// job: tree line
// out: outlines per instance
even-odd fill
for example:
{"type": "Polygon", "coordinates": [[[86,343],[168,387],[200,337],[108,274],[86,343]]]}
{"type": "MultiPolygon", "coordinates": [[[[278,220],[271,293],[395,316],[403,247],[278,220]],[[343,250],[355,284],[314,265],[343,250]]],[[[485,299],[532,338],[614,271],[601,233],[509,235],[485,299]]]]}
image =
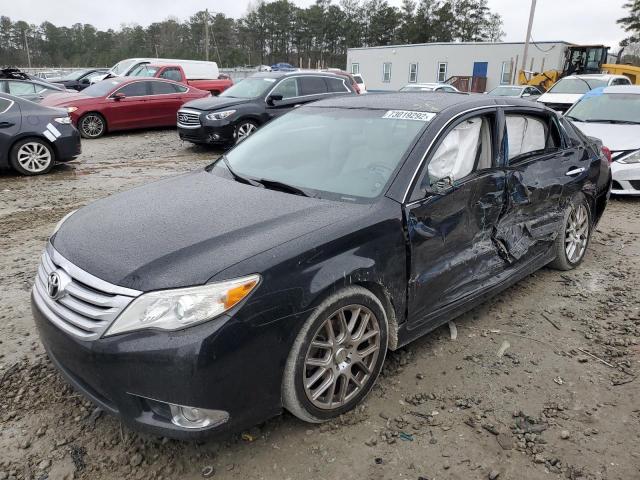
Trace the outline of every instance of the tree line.
{"type": "Polygon", "coordinates": [[[77,23],[70,27],[57,26],[49,22],[33,25],[21,20],[13,21],[7,16],[0,17],[0,66],[45,67],[111,66],[120,59],[132,57],[152,57],[204,59],[208,49],[209,58],[226,67],[287,62],[304,67],[329,67],[345,65],[347,48],[407,43],[466,41],[500,41],[504,35],[500,14],[490,11],[486,0],[403,0],[401,7],[392,6],[385,0],[318,0],[308,8],[300,8],[291,0],[260,1],[242,17],[235,19],[220,13],[200,11],[183,21],[172,17],[145,27],[135,24],[122,26],[118,29],[98,30],[93,25],[77,23]],[[208,48],[205,43],[207,23],[209,25],[208,48]]]}

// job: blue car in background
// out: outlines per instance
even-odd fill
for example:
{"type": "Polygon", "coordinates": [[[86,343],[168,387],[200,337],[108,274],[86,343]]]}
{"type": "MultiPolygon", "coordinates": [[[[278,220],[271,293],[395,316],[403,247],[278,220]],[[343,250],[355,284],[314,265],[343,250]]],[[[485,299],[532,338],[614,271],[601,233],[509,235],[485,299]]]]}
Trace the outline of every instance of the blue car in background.
{"type": "Polygon", "coordinates": [[[278,63],[271,65],[272,72],[273,71],[293,71],[297,68],[288,63],[278,63]]]}

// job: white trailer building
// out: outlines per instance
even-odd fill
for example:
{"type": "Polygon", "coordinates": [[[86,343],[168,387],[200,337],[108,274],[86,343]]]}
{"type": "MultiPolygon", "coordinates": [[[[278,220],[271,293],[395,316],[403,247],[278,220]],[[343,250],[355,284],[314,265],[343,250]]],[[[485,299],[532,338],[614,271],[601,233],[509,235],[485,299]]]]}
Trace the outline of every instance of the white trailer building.
{"type": "MultiPolygon", "coordinates": [[[[396,90],[409,83],[427,83],[459,80],[458,85],[475,85],[474,91],[488,91],[500,85],[517,83],[517,73],[521,66],[525,43],[462,42],[464,43],[434,43],[355,48],[347,49],[347,70],[353,73],[361,73],[369,90],[396,90]]],[[[563,70],[565,49],[570,43],[561,41],[530,43],[526,70],[538,72],[551,69],[563,70]]]]}

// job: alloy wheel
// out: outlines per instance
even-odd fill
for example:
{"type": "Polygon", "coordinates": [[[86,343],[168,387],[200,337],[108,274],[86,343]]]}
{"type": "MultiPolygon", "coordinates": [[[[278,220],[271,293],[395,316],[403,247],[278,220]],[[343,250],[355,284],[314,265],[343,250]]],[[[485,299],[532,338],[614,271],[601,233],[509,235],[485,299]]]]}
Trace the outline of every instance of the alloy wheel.
{"type": "Polygon", "coordinates": [[[92,138],[100,136],[104,130],[104,122],[100,116],[93,114],[89,114],[82,118],[81,127],[82,131],[87,137],[92,138]]]}
{"type": "Polygon", "coordinates": [[[305,357],[303,373],[304,390],[308,399],[315,407],[326,410],[339,408],[353,399],[366,385],[372,374],[381,350],[381,335],[379,321],[372,311],[362,305],[351,305],[342,308],[331,315],[318,329],[313,337],[305,357]]]}
{"type": "Polygon", "coordinates": [[[52,161],[52,155],[50,150],[44,145],[38,142],[28,142],[20,147],[17,153],[17,160],[21,167],[31,173],[39,173],[45,171],[50,165],[52,161]]]}
{"type": "Polygon", "coordinates": [[[587,209],[584,204],[581,204],[572,209],[567,222],[565,234],[565,250],[567,258],[571,263],[577,263],[585,253],[587,245],[589,232],[589,218],[587,209]]]}
{"type": "Polygon", "coordinates": [[[239,142],[243,140],[254,132],[258,128],[255,124],[249,122],[243,123],[238,126],[236,134],[237,140],[239,142]]]}

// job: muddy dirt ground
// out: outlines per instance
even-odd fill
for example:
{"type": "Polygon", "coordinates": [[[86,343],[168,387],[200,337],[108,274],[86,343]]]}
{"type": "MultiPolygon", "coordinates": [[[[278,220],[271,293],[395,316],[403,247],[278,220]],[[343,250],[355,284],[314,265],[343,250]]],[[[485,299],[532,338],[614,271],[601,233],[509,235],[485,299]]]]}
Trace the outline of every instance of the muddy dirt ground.
{"type": "Polygon", "coordinates": [[[43,177],[25,178],[2,171],[0,177],[0,480],[15,479],[305,479],[546,479],[550,478],[632,480],[640,476],[640,199],[618,199],[611,201],[581,268],[565,273],[544,269],[456,321],[457,339],[453,340],[448,325],[388,356],[380,382],[360,409],[325,425],[308,425],[286,414],[227,440],[190,443],[137,434],[94,407],[66,385],[43,354],[29,311],[29,293],[44,243],[57,221],[65,214],[94,200],[147,182],[205,166],[219,153],[181,143],[172,129],[111,136],[83,144],[83,156],[43,177]]]}

